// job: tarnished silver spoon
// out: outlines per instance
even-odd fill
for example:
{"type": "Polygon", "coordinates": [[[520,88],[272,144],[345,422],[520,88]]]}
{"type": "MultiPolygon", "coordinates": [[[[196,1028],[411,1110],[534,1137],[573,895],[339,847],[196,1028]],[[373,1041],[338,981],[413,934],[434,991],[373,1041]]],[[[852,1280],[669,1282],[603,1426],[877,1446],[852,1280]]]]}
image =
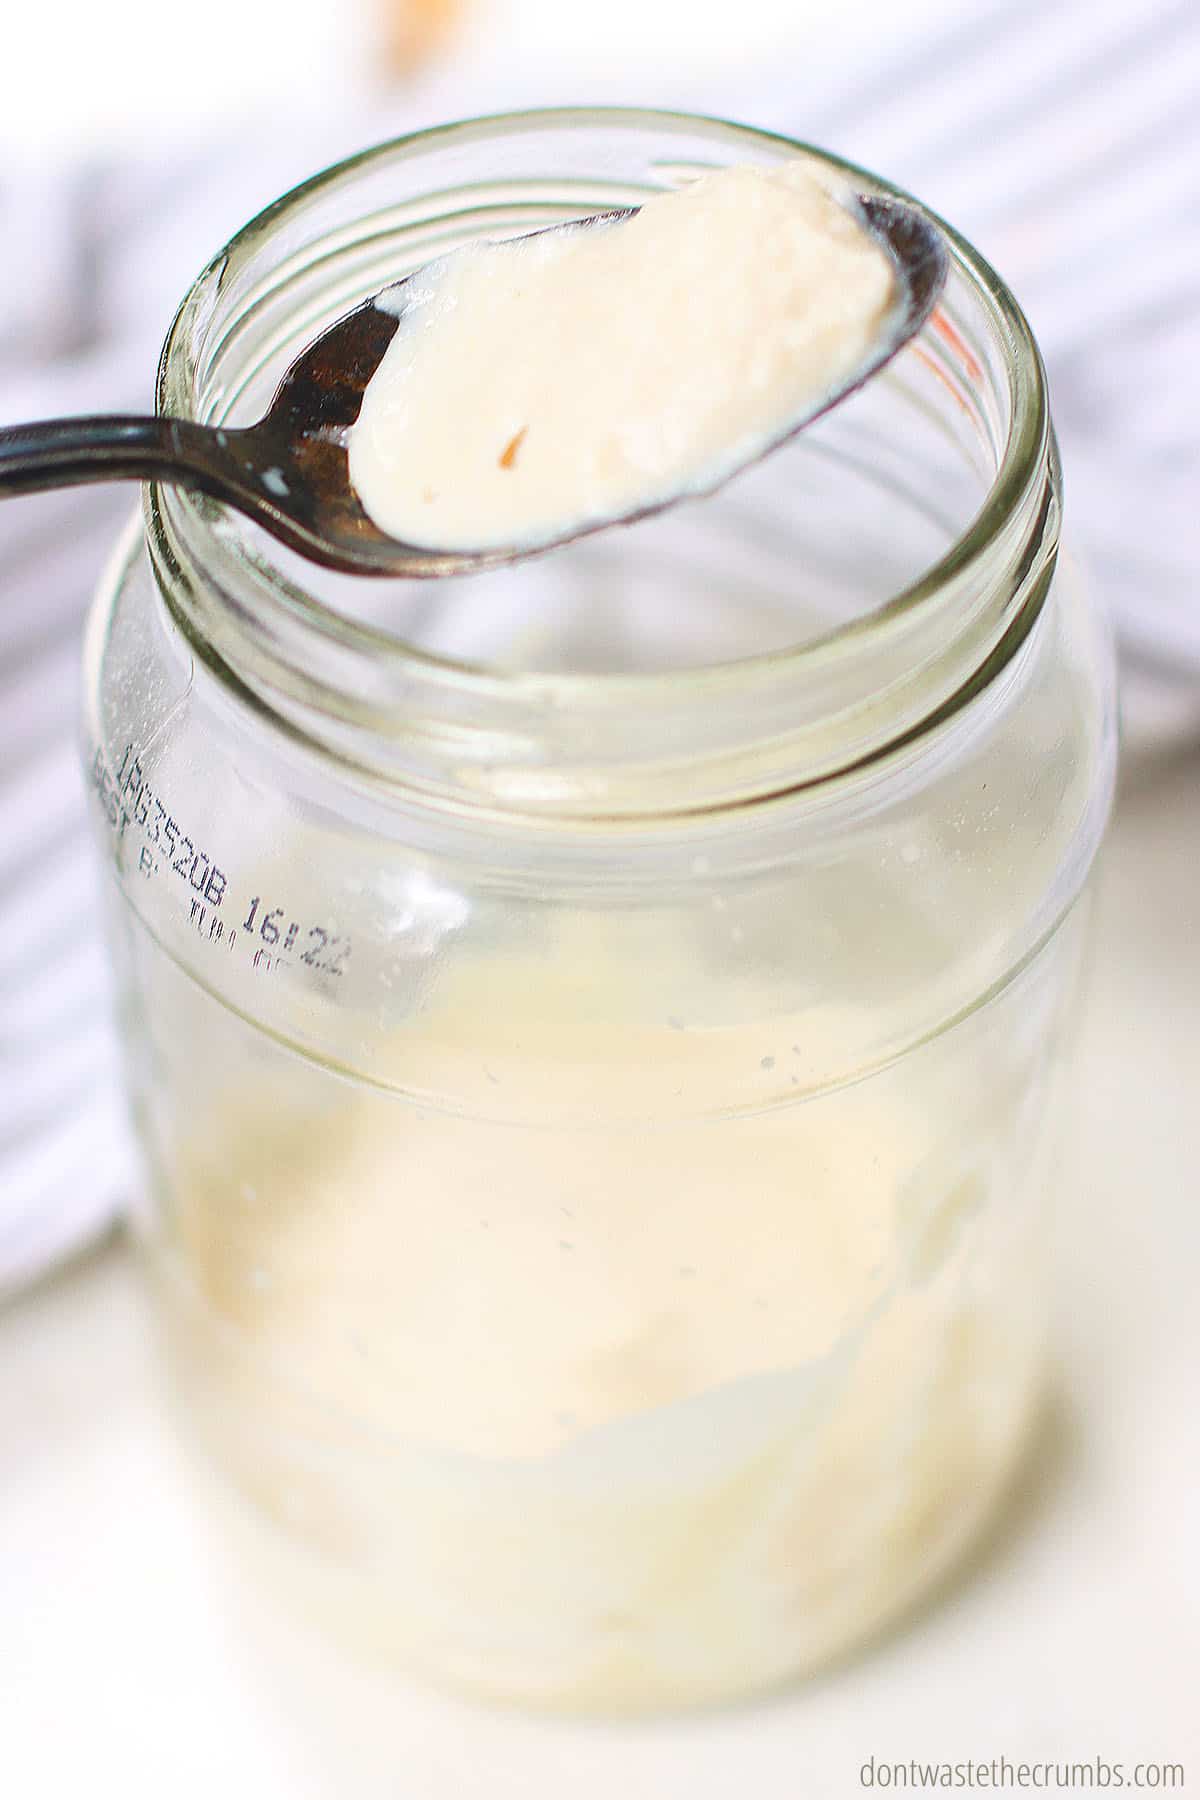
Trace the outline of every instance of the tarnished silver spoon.
{"type": "MultiPolygon", "coordinates": [[[[111,416],[68,418],[0,429],[0,496],[120,479],[151,479],[201,490],[245,514],[279,540],[317,563],[344,572],[382,577],[452,577],[519,560],[535,551],[520,545],[477,552],[443,551],[404,544],[381,531],[366,514],[350,482],[345,439],[362,406],[363,393],[400,325],[403,281],[351,311],[314,340],[287,370],[264,418],[248,428],[222,429],[173,417],[111,416]]],[[[946,278],[947,256],[940,232],[919,210],[892,199],[859,196],[861,219],[895,264],[899,295],[885,333],[852,377],[805,415],[791,419],[747,461],[757,461],[828,411],[877,372],[919,331],[931,313],[946,278]]],[[[672,504],[669,500],[565,532],[558,544],[611,524],[626,523],[672,504]]],[[[636,209],[623,209],[544,229],[561,232],[619,218],[636,209]]],[[[535,553],[555,546],[542,542],[535,553]]]]}

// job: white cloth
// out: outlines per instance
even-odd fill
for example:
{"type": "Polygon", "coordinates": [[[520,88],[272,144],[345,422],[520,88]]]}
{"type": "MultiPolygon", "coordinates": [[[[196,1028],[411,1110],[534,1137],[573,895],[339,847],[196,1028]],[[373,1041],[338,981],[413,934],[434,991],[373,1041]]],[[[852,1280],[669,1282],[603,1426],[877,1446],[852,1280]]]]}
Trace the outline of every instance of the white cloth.
{"type": "MultiPolygon", "coordinates": [[[[1046,354],[1066,468],[1072,535],[1113,607],[1128,668],[1170,729],[1200,725],[1200,433],[1200,11],[1191,0],[1011,0],[961,12],[946,0],[946,21],[912,42],[895,40],[743,89],[687,94],[689,103],[791,132],[885,171],[953,220],[995,263],[1027,308],[1046,354]]],[[[110,1219],[127,1193],[133,1167],[119,1100],[106,970],[97,930],[98,886],[86,833],[76,745],[78,634],[91,589],[131,497],[126,489],[88,489],[0,504],[0,1291],[21,1281],[110,1219]]],[[[362,125],[341,124],[243,142],[209,158],[152,169],[87,168],[70,178],[0,176],[0,237],[21,280],[0,283],[0,423],[70,412],[148,408],[157,351],[175,304],[200,264],[259,204],[364,137],[362,125]]],[[[451,86],[449,111],[473,110],[451,86]]],[[[509,86],[503,101],[539,98],[509,86]]]]}

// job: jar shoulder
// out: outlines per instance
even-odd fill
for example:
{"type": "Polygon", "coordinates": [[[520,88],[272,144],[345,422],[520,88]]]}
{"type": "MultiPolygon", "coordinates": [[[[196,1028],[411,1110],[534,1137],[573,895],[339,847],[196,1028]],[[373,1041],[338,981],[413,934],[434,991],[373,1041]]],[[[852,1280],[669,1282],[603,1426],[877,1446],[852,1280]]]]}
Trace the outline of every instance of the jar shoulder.
{"type": "Polygon", "coordinates": [[[1073,566],[1062,566],[1026,645],[987,689],[924,739],[854,775],[765,805],[638,828],[552,830],[545,823],[455,813],[371,781],[292,740],[195,661],[161,609],[144,554],[133,544],[98,602],[89,637],[86,718],[96,818],[122,901],[165,953],[220,999],[299,1047],[358,1066],[436,996],[479,995],[473,1027],[484,1053],[517,1003],[552,1017],[573,1006],[620,1031],[651,1009],[674,1018],[680,992],[703,993],[702,1010],[711,1027],[734,1029],[764,1012],[833,1008],[847,1026],[846,1067],[889,1056],[973,1007],[1034,955],[1071,909],[1088,875],[1111,803],[1115,738],[1113,645],[1073,566]]]}

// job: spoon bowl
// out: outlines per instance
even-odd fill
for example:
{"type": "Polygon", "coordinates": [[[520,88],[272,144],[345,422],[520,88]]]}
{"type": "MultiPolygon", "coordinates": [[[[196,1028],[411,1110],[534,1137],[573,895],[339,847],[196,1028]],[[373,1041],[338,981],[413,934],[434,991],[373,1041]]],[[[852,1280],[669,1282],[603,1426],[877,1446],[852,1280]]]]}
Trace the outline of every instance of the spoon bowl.
{"type": "MultiPolygon", "coordinates": [[[[106,417],[56,420],[0,430],[0,496],[83,483],[119,479],[156,479],[198,489],[242,512],[284,544],[313,561],[340,572],[395,579],[461,576],[537,555],[609,525],[631,523],[674,504],[684,493],[568,531],[550,542],[473,551],[445,551],[402,543],[381,530],[366,513],[350,481],[347,442],[368,386],[401,323],[410,275],[338,319],[305,348],[285,373],[264,417],[249,428],[224,429],[170,417],[106,417]]],[[[851,376],[762,444],[738,466],[743,468],[771,453],[868,381],[918,333],[933,312],[946,278],[948,257],[939,229],[916,207],[888,198],[858,196],[854,203],[862,222],[893,262],[898,292],[886,329],[851,376]]],[[[543,230],[575,230],[629,216],[635,208],[601,213],[543,230]]],[[[739,470],[726,470],[714,487],[723,485],[739,470]]]]}

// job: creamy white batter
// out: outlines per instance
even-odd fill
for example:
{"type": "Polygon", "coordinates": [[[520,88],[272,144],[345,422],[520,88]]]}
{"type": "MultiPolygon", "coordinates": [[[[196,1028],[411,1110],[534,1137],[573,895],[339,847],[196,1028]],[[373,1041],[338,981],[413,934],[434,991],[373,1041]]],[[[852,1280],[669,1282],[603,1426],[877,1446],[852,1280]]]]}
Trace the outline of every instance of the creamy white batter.
{"type": "MultiPolygon", "coordinates": [[[[1037,1367],[1040,1304],[1027,1235],[1030,1131],[1019,1127],[1039,1073],[1034,1065],[998,1072],[970,1111],[947,1103],[961,1049],[926,1049],[920,1079],[904,1066],[795,1104],[720,1116],[748,1078],[811,1081],[829,1045],[862,1037],[854,1009],[815,1008],[712,1029],[656,1014],[655,991],[576,920],[545,950],[453,960],[408,1035],[430,1083],[467,1103],[454,1113],[334,1086],[298,1087],[299,1069],[181,1127],[168,1255],[186,1370],[238,1477],[309,1551],[283,1573],[289,1591],[318,1580],[354,1635],[459,1681],[548,1703],[615,1706],[692,1701],[754,1687],[821,1659],[887,1617],[953,1553],[994,1497],[1026,1418],[1037,1367]],[[694,1116],[618,1124],[630,1069],[673,1068],[694,1116]],[[591,1070],[595,1119],[564,1116],[553,1072],[565,1063],[591,1070]],[[481,1010],[510,1022],[511,1050],[482,1067],[470,1048],[481,1010]]],[[[676,995],[704,978],[667,936],[656,953],[676,995]]]]}
{"type": "Polygon", "coordinates": [[[431,265],[394,292],[401,326],[370,383],[349,446],[350,477],[368,514],[382,529],[406,543],[462,549],[536,545],[685,493],[706,491],[805,416],[866,362],[895,298],[895,275],[887,254],[802,162],[770,170],[732,167],[645,202],[632,218],[466,248],[431,265]]]}

